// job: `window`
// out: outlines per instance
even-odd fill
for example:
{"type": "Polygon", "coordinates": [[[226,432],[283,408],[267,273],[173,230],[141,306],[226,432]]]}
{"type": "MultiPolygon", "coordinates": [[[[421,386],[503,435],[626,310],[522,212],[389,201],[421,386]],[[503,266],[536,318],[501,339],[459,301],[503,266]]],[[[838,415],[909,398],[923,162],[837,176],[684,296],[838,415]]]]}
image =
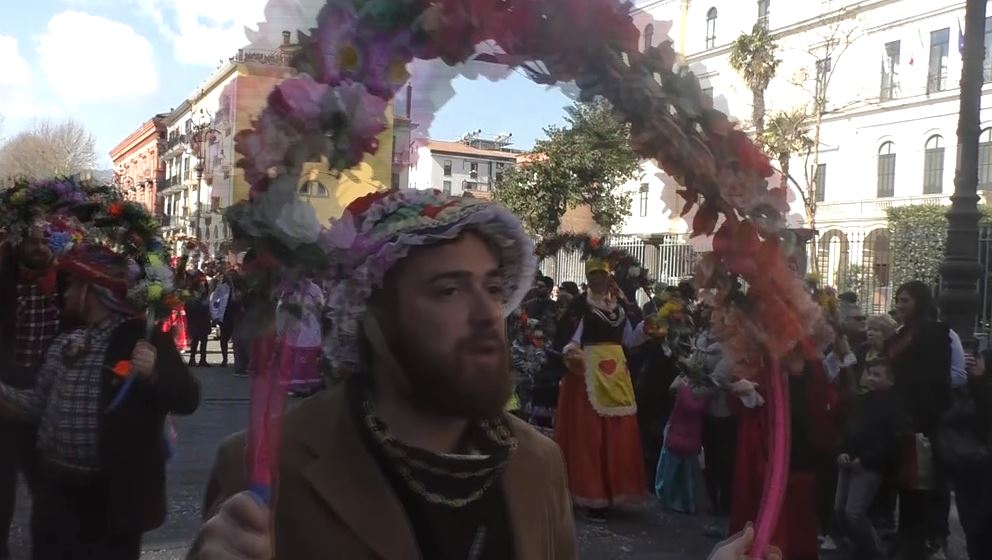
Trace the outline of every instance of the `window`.
{"type": "Polygon", "coordinates": [[[758,0],[758,22],[767,28],[768,26],[768,21],[770,13],[770,0],[758,0]]]}
{"type": "Polygon", "coordinates": [[[452,193],[452,182],[449,180],[445,180],[447,181],[443,181],[443,193],[447,195],[451,195],[452,193]]]}
{"type": "Polygon", "coordinates": [[[949,49],[949,42],[950,32],[949,28],[931,32],[930,54],[927,87],[927,93],[933,93],[943,91],[947,88],[947,68],[949,49]]]}
{"type": "Polygon", "coordinates": [[[505,163],[498,162],[496,164],[495,181],[499,181],[502,180],[503,174],[505,167],[505,163]]]}
{"type": "Polygon", "coordinates": [[[400,174],[392,171],[391,176],[391,189],[400,189],[400,174]]]}
{"type": "Polygon", "coordinates": [[[479,165],[477,162],[472,162],[470,165],[470,176],[474,179],[478,177],[478,173],[479,165]]]}
{"type": "Polygon", "coordinates": [[[933,135],[927,141],[925,147],[924,188],[924,194],[937,194],[942,193],[942,187],[944,171],[944,153],[943,140],[940,135],[933,135]]]}
{"type": "Polygon", "coordinates": [[[716,24],[718,13],[717,8],[713,7],[707,11],[706,28],[706,43],[705,45],[707,49],[711,49],[715,47],[716,33],[716,24]]]}
{"type": "Polygon", "coordinates": [[[445,160],[443,164],[444,174],[445,177],[450,177],[452,174],[452,161],[450,160],[445,160]]]}
{"type": "Polygon", "coordinates": [[[309,197],[325,198],[329,197],[329,191],[319,180],[309,180],[301,186],[299,191],[302,196],[309,197]]]}
{"type": "Polygon", "coordinates": [[[883,144],[880,148],[878,154],[877,181],[877,197],[880,198],[894,197],[894,187],[896,156],[894,143],[890,141],[883,144]]]}
{"type": "Polygon", "coordinates": [[[818,164],[816,170],[814,177],[814,182],[815,202],[824,202],[826,189],[827,168],[826,164],[818,164]]]}
{"type": "Polygon", "coordinates": [[[984,82],[992,82],[992,17],[987,17],[985,25],[985,34],[984,43],[985,53],[983,66],[984,82]]]}
{"type": "Polygon", "coordinates": [[[980,136],[978,166],[979,189],[983,190],[992,190],[992,128],[988,128],[983,130],[980,136]]]}
{"type": "Polygon", "coordinates": [[[899,86],[897,74],[900,58],[901,44],[898,40],[885,44],[885,53],[882,65],[880,98],[883,102],[898,97],[898,90],[899,86]]]}
{"type": "Polygon", "coordinates": [[[639,192],[639,213],[640,217],[646,217],[648,213],[648,207],[649,191],[650,189],[648,184],[641,184],[639,192]]]}
{"type": "Polygon", "coordinates": [[[653,40],[654,28],[653,24],[648,24],[645,28],[643,33],[644,47],[643,47],[645,51],[653,47],[653,40]]]}
{"type": "Polygon", "coordinates": [[[825,107],[826,103],[827,88],[831,71],[831,57],[816,61],[816,102],[820,108],[825,107]]]}

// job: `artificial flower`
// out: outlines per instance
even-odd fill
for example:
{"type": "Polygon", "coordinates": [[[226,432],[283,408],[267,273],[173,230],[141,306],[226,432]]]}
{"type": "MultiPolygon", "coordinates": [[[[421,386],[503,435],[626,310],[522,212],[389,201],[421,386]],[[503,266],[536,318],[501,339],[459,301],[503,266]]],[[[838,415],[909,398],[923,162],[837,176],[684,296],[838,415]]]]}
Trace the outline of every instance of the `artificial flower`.
{"type": "Polygon", "coordinates": [[[119,202],[114,202],[109,206],[107,210],[107,214],[112,217],[118,218],[122,216],[124,212],[124,205],[119,202]]]}
{"type": "Polygon", "coordinates": [[[358,17],[353,6],[348,6],[332,3],[328,3],[321,11],[318,17],[318,27],[314,33],[310,55],[316,63],[315,68],[316,73],[314,77],[324,84],[335,85],[343,79],[345,71],[342,67],[342,61],[348,63],[348,55],[353,55],[356,51],[355,36],[358,25],[358,17]]]}
{"type": "Polygon", "coordinates": [[[318,126],[324,98],[331,87],[316,81],[307,74],[303,74],[283,81],[272,91],[268,98],[268,109],[273,111],[299,129],[318,126]]]}
{"type": "Polygon", "coordinates": [[[131,372],[132,368],[132,364],[130,360],[120,360],[113,366],[112,370],[115,375],[119,378],[125,378],[129,376],[131,372]]]}
{"type": "Polygon", "coordinates": [[[163,286],[159,284],[149,284],[147,291],[147,297],[150,302],[154,302],[158,301],[162,298],[163,294],[163,286]]]}

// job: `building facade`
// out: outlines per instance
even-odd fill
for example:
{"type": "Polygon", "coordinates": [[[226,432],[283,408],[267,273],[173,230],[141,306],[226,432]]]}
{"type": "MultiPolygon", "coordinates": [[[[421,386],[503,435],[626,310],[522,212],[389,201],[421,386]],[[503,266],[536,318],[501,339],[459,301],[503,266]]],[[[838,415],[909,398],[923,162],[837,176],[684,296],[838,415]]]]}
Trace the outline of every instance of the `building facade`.
{"type": "Polygon", "coordinates": [[[147,121],[111,150],[110,155],[113,166],[116,184],[127,200],[131,200],[140,203],[152,214],[158,216],[162,215],[162,208],[158,201],[158,192],[165,184],[165,166],[162,158],[166,145],[165,114],[159,114],[147,121]]]}
{"type": "Polygon", "coordinates": [[[474,138],[468,138],[458,142],[430,140],[424,145],[417,149],[417,157],[411,169],[409,187],[417,189],[436,189],[451,195],[460,196],[466,193],[474,196],[489,197],[495,183],[504,172],[516,165],[520,152],[508,149],[504,142],[474,138]]]}
{"type": "MultiPolygon", "coordinates": [[[[164,136],[161,147],[162,183],[158,192],[161,210],[160,216],[166,238],[173,241],[175,248],[192,238],[203,242],[202,259],[227,258],[232,233],[222,218],[225,208],[249,198],[250,187],[237,163],[234,138],[239,131],[250,129],[253,122],[264,110],[269,94],[283,80],[292,76],[294,71],[289,65],[297,46],[286,31],[281,47],[270,51],[243,49],[221,66],[187,99],[160,119],[164,136]]],[[[412,126],[407,118],[393,131],[393,111],[391,107],[387,116],[389,127],[379,136],[379,151],[355,168],[339,174],[329,173],[326,161],[308,164],[300,178],[299,196],[311,204],[322,222],[339,217],[347,205],[356,198],[407,180],[409,157],[399,157],[394,149],[395,136],[409,149],[412,126]]]]}
{"type": "MultiPolygon", "coordinates": [[[[866,260],[876,273],[888,266],[887,210],[897,205],[947,205],[953,189],[965,5],[964,1],[900,0],[653,0],[639,3],[634,14],[644,48],[671,39],[685,64],[699,77],[705,95],[712,95],[715,107],[740,120],[746,129],[752,110],[752,93],[729,62],[732,42],[759,21],[767,27],[778,43],[781,64],[765,96],[768,119],[778,112],[804,110],[812,121],[821,120],[819,143],[810,155],[798,154],[792,158],[790,199],[794,201],[792,221],[814,226],[818,234],[817,256],[823,281],[836,284],[842,260],[866,260]],[[811,193],[817,205],[812,225],[801,199],[811,193]],[[864,240],[855,250],[852,241],[864,240]]],[[[624,188],[633,195],[632,214],[625,231],[639,235],[686,230],[685,220],[673,219],[680,211],[673,181],[650,164],[644,164],[645,178],[624,188]]],[[[983,191],[992,187],[992,59],[986,55],[979,179],[983,191]]],[[[992,45],[992,24],[986,23],[986,50],[992,45]]]]}

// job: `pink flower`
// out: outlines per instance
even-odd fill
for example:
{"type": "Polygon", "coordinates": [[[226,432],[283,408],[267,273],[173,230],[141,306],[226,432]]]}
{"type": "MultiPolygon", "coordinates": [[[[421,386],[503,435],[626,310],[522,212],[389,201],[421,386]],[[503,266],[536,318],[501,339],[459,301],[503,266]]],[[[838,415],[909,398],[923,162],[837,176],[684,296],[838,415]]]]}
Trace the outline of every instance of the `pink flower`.
{"type": "Polygon", "coordinates": [[[413,55],[408,45],[410,40],[409,34],[404,33],[391,36],[386,34],[376,33],[360,38],[359,42],[361,57],[360,66],[358,70],[358,81],[362,82],[372,94],[385,98],[392,98],[400,87],[408,81],[410,76],[406,68],[408,63],[412,61],[413,55]]]}
{"type": "Polygon", "coordinates": [[[302,74],[297,77],[285,80],[276,87],[268,98],[269,108],[295,125],[301,128],[312,127],[318,125],[324,99],[331,86],[315,81],[309,74],[302,74]]]}
{"type": "Polygon", "coordinates": [[[290,149],[298,141],[299,135],[287,122],[282,119],[271,109],[266,109],[262,114],[253,124],[253,128],[239,132],[235,137],[235,147],[237,152],[243,156],[238,165],[246,170],[247,180],[253,184],[263,179],[271,168],[282,166],[290,149]]]}

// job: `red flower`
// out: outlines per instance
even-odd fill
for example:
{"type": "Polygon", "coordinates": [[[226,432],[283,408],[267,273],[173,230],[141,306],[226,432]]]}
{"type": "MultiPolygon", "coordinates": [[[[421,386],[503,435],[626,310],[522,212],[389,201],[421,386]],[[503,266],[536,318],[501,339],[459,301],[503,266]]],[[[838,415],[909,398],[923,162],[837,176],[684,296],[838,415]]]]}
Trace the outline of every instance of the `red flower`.
{"type": "Polygon", "coordinates": [[[116,376],[122,378],[128,377],[130,375],[132,367],[131,361],[127,360],[121,360],[114,365],[112,369],[115,375],[116,376]]]}
{"type": "Polygon", "coordinates": [[[124,212],[124,205],[118,202],[113,202],[115,203],[110,204],[107,211],[108,215],[112,217],[118,218],[122,216],[124,212]]]}
{"type": "Polygon", "coordinates": [[[359,198],[350,203],[346,209],[351,215],[357,218],[365,214],[374,203],[395,192],[391,190],[386,190],[384,191],[376,191],[359,198]]]}

